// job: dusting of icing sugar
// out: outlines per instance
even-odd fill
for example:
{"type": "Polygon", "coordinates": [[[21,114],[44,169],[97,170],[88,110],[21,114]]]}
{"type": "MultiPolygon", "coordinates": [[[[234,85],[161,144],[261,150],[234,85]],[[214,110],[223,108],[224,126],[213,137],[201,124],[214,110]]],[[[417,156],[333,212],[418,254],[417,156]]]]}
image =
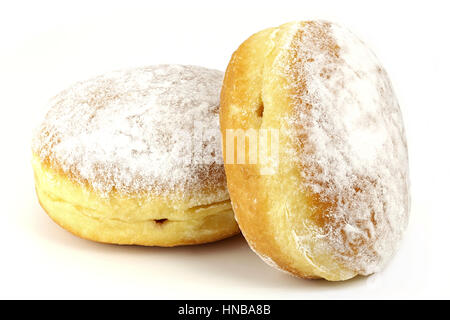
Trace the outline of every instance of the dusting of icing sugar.
{"type": "Polygon", "coordinates": [[[317,199],[322,207],[320,220],[323,224],[313,230],[316,241],[314,248],[308,248],[311,229],[300,226],[295,230],[295,238],[300,249],[314,251],[312,256],[321,252],[332,253],[336,259],[350,270],[365,275],[378,271],[389,259],[394,252],[407,225],[409,213],[409,180],[407,147],[400,108],[387,75],[375,56],[355,35],[338,25],[321,21],[293,24],[291,40],[284,53],[291,65],[281,65],[280,72],[288,78],[294,104],[294,114],[287,117],[288,131],[295,146],[293,161],[300,161],[303,183],[300,187],[317,199]]]}
{"type": "Polygon", "coordinates": [[[223,72],[194,66],[170,65],[160,65],[113,72],[76,84],[51,99],[51,108],[33,138],[33,151],[43,161],[47,161],[82,182],[86,182],[105,197],[113,190],[126,196],[144,192],[160,195],[175,193],[188,198],[205,190],[214,195],[206,201],[222,201],[228,199],[222,157],[218,115],[219,95],[223,77],[223,72]]]}

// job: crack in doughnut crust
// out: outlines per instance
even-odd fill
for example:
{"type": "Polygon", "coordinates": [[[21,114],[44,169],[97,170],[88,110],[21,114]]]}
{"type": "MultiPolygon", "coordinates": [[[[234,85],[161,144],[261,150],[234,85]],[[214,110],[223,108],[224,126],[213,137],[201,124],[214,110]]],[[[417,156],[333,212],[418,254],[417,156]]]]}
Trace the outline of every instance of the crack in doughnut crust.
{"type": "Polygon", "coordinates": [[[232,211],[226,186],[220,143],[219,118],[219,95],[223,72],[194,66],[170,65],[159,65],[108,73],[74,85],[51,99],[50,109],[34,136],[32,148],[37,193],[42,206],[57,223],[79,236],[101,242],[166,246],[201,243],[218,240],[239,233],[232,211]]]}
{"type": "Polygon", "coordinates": [[[259,32],[245,41],[233,55],[226,72],[221,95],[221,128],[224,135],[226,129],[264,129],[273,128],[279,130],[279,163],[275,175],[260,175],[260,164],[225,164],[229,191],[236,217],[243,233],[252,248],[274,265],[295,275],[307,278],[324,278],[330,280],[346,280],[359,274],[366,275],[379,271],[394,253],[407,225],[409,213],[409,180],[407,147],[400,109],[387,74],[375,56],[365,44],[349,31],[333,23],[321,21],[291,23],[259,32]]]}

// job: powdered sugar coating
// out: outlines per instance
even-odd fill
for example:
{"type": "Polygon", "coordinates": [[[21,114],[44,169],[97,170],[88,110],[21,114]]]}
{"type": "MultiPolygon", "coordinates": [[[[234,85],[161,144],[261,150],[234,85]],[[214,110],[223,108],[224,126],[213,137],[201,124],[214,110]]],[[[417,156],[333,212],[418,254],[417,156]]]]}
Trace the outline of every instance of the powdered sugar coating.
{"type": "Polygon", "coordinates": [[[128,196],[147,194],[164,195],[174,194],[187,200],[200,192],[211,196],[206,202],[228,200],[222,161],[218,117],[219,95],[223,77],[223,72],[195,66],[169,65],[159,65],[108,73],[74,85],[52,99],[50,111],[36,133],[33,142],[33,151],[40,159],[61,170],[80,182],[86,182],[105,197],[113,190],[128,196]]]}
{"type": "Polygon", "coordinates": [[[323,224],[318,226],[307,221],[304,226],[297,226],[293,234],[300,250],[310,251],[310,257],[322,254],[332,254],[337,261],[356,273],[367,275],[377,271],[387,262],[395,250],[407,225],[409,213],[409,181],[407,148],[401,112],[390,82],[386,73],[373,53],[351,32],[335,24],[321,21],[293,24],[291,38],[280,61],[291,61],[290,65],[280,65],[280,71],[289,81],[294,109],[293,114],[287,118],[288,130],[296,148],[290,156],[301,163],[302,187],[321,207],[321,216],[315,218],[323,224]],[[314,236],[312,247],[310,239],[312,232],[314,236]]]}

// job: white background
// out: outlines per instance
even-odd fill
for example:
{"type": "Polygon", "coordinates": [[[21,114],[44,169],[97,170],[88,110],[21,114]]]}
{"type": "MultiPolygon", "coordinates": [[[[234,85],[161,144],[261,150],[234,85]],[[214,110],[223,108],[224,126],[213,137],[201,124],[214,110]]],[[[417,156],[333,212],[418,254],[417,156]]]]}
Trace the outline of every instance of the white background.
{"type": "Polygon", "coordinates": [[[447,1],[300,1],[166,1],[161,2],[105,1],[2,1],[0,5],[0,78],[1,160],[0,195],[1,199],[0,242],[0,298],[236,298],[290,299],[343,298],[450,298],[450,260],[449,256],[450,212],[449,207],[450,155],[448,148],[450,107],[448,98],[450,69],[449,23],[447,1]],[[30,142],[32,129],[43,114],[48,99],[74,82],[109,71],[129,67],[165,63],[194,64],[224,70],[232,53],[238,45],[254,32],[289,21],[315,18],[333,20],[349,27],[370,45],[384,64],[391,77],[403,111],[409,146],[412,189],[412,209],[409,229],[398,254],[382,273],[366,278],[362,277],[340,283],[301,280],[281,273],[267,266],[249,249],[241,236],[209,245],[175,248],[124,247],[99,244],[76,238],[53,223],[39,206],[35,195],[30,160],[30,142]]]}

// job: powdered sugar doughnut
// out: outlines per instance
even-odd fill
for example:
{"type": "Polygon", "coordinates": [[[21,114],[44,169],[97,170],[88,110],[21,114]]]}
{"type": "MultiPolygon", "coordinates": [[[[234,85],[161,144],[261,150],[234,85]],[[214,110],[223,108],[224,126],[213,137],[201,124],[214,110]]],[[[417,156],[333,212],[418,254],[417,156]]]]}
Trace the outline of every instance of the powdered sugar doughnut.
{"type": "Polygon", "coordinates": [[[223,72],[192,66],[170,65],[159,65],[110,73],[76,84],[51,99],[51,107],[45,119],[35,134],[33,142],[33,163],[37,194],[41,204],[52,219],[66,229],[84,238],[107,243],[169,246],[210,242],[236,234],[239,230],[234,219],[226,186],[218,126],[219,92],[223,77],[223,72]]]}
{"type": "MultiPolygon", "coordinates": [[[[259,32],[245,41],[233,55],[227,69],[221,95],[221,127],[223,135],[232,129],[276,130],[279,134],[268,140],[272,150],[278,150],[278,156],[271,163],[272,174],[262,170],[261,158],[256,164],[236,164],[226,156],[225,163],[229,192],[240,228],[252,248],[269,263],[300,277],[342,280],[379,271],[394,253],[407,224],[409,212],[409,181],[407,148],[401,113],[388,76],[373,53],[351,32],[333,23],[320,21],[290,23],[259,32]]],[[[229,142],[225,138],[224,153],[229,142]]]]}

